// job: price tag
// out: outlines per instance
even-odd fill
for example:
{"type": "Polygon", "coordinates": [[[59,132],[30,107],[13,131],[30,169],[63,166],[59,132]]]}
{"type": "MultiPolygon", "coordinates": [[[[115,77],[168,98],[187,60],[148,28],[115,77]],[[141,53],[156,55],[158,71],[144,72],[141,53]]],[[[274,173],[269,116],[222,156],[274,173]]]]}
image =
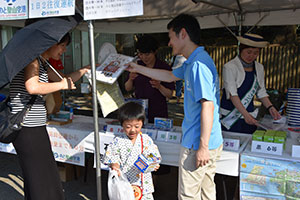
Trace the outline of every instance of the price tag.
{"type": "Polygon", "coordinates": [[[180,143],[181,139],[181,133],[172,132],[168,132],[167,142],[178,143],[180,143]]]}
{"type": "Polygon", "coordinates": [[[145,134],[146,134],[152,138],[152,140],[156,140],[157,134],[157,130],[155,129],[143,129],[145,128],[141,129],[142,133],[145,134]]]}
{"type": "Polygon", "coordinates": [[[181,139],[181,133],[174,132],[164,131],[159,130],[157,133],[157,139],[155,140],[160,141],[169,142],[176,143],[180,143],[181,139]]]}
{"type": "Polygon", "coordinates": [[[158,131],[157,134],[157,139],[155,140],[160,141],[166,142],[167,140],[168,132],[166,131],[158,131]]]}
{"type": "Polygon", "coordinates": [[[120,135],[124,133],[124,132],[123,128],[119,125],[109,125],[111,124],[107,125],[107,129],[106,132],[108,133],[112,133],[116,135],[120,135]]]}
{"type": "Polygon", "coordinates": [[[240,140],[237,139],[223,138],[223,149],[227,150],[238,151],[240,146],[240,140]]]}
{"type": "Polygon", "coordinates": [[[300,145],[292,145],[292,157],[296,157],[300,158],[300,145]]]}
{"type": "Polygon", "coordinates": [[[253,152],[263,153],[267,154],[278,155],[282,155],[283,149],[283,144],[281,143],[274,143],[258,141],[252,141],[251,150],[253,152]]]}

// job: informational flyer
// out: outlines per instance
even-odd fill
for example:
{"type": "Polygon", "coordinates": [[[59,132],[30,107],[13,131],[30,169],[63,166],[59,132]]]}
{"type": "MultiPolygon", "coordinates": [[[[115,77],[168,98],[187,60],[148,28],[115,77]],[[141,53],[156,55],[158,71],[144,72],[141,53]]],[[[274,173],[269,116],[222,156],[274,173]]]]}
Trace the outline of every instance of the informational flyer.
{"type": "Polygon", "coordinates": [[[30,0],[29,7],[29,18],[39,18],[44,17],[63,16],[67,16],[74,15],[75,13],[75,0],[30,0]]]}
{"type": "Polygon", "coordinates": [[[102,83],[99,81],[97,81],[97,98],[100,104],[103,116],[105,117],[110,113],[116,110],[124,104],[125,102],[124,98],[119,87],[118,81],[111,85],[109,84],[102,83]]]}
{"type": "MultiPolygon", "coordinates": [[[[103,116],[105,117],[110,113],[116,110],[124,104],[125,102],[124,98],[120,89],[119,86],[118,82],[114,82],[113,84],[109,84],[103,83],[99,81],[96,81],[97,98],[100,105],[103,116]]],[[[89,72],[85,74],[85,76],[89,81],[92,86],[91,74],[90,70],[89,72]]]]}
{"type": "Polygon", "coordinates": [[[127,56],[120,54],[110,54],[101,65],[96,68],[96,79],[99,81],[110,84],[113,84],[121,74],[121,73],[128,67],[124,65],[130,62],[135,58],[128,56],[127,56]]]}
{"type": "Polygon", "coordinates": [[[108,0],[84,0],[84,20],[104,19],[113,18],[127,17],[134,16],[143,15],[143,0],[108,0]]]}
{"type": "Polygon", "coordinates": [[[4,0],[0,1],[0,20],[9,20],[24,19],[28,18],[28,1],[26,0],[4,0]]]}

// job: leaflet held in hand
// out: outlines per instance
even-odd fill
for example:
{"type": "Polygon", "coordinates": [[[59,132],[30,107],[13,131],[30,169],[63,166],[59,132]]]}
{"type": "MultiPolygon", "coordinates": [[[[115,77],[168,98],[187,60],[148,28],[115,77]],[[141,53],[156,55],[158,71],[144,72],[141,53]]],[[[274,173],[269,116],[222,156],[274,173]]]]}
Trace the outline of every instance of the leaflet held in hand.
{"type": "Polygon", "coordinates": [[[125,64],[129,63],[130,62],[135,58],[128,56],[127,56],[120,54],[110,54],[105,60],[96,70],[96,79],[99,81],[110,84],[113,84],[126,68],[125,64]]]}

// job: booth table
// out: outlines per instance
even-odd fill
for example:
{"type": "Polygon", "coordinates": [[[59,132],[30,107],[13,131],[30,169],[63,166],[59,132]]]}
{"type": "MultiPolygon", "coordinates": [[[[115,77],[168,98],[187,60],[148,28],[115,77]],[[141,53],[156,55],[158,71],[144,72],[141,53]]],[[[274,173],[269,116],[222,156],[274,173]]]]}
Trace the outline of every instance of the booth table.
{"type": "MultiPolygon", "coordinates": [[[[84,166],[85,152],[94,153],[94,129],[93,118],[91,117],[79,115],[75,115],[72,123],[64,125],[48,125],[47,128],[49,134],[53,152],[54,152],[54,156],[57,161],[84,166]]],[[[232,136],[233,135],[243,139],[239,149],[236,151],[223,150],[220,160],[217,161],[217,166],[216,173],[232,176],[239,176],[239,159],[240,153],[244,150],[250,139],[250,135],[226,132],[223,132],[224,136],[228,135],[232,136]]],[[[154,140],[154,142],[158,147],[162,157],[162,164],[173,166],[178,166],[181,145],[178,143],[165,142],[154,140]]],[[[112,119],[99,118],[100,154],[104,155],[105,148],[114,137],[114,135],[102,131],[104,126],[108,123],[112,121],[112,119]]],[[[8,145],[0,144],[0,151],[14,153],[13,148],[11,144],[8,145]]]]}
{"type": "MultiPolygon", "coordinates": [[[[48,129],[57,130],[60,134],[69,133],[79,133],[80,137],[77,142],[84,146],[84,152],[94,153],[94,127],[93,120],[91,117],[76,115],[74,117],[73,123],[62,126],[50,125],[49,124],[48,129]]],[[[231,151],[223,150],[220,160],[217,163],[217,168],[216,172],[222,174],[232,176],[239,176],[239,155],[244,149],[248,143],[250,139],[250,135],[244,134],[240,134],[234,133],[238,136],[244,138],[244,143],[242,143],[238,151],[231,151]]],[[[163,142],[154,140],[154,142],[158,147],[162,157],[162,164],[173,166],[178,166],[181,145],[175,143],[163,142]]],[[[103,154],[105,146],[111,141],[114,136],[113,134],[108,134],[103,131],[99,131],[100,137],[100,153],[103,154]]],[[[103,127],[109,122],[113,120],[107,119],[99,118],[99,130],[103,130],[103,127]]],[[[225,132],[225,135],[232,135],[232,133],[225,132]]]]}

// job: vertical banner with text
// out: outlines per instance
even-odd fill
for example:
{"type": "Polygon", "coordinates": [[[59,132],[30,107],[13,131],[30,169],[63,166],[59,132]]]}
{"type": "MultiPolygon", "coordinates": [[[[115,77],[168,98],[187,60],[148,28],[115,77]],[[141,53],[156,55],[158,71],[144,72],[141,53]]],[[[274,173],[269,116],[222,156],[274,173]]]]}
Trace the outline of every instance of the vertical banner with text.
{"type": "Polygon", "coordinates": [[[0,20],[9,20],[24,19],[28,18],[28,1],[26,0],[1,0],[0,3],[0,20]]]}
{"type": "Polygon", "coordinates": [[[74,15],[75,13],[75,0],[30,0],[29,3],[29,18],[35,18],[48,17],[61,16],[65,16],[74,15]]]}
{"type": "Polygon", "coordinates": [[[84,20],[103,19],[113,18],[126,17],[141,15],[143,15],[143,0],[125,0],[127,1],[121,0],[84,0],[84,5],[83,3],[84,11],[84,20]]]}

